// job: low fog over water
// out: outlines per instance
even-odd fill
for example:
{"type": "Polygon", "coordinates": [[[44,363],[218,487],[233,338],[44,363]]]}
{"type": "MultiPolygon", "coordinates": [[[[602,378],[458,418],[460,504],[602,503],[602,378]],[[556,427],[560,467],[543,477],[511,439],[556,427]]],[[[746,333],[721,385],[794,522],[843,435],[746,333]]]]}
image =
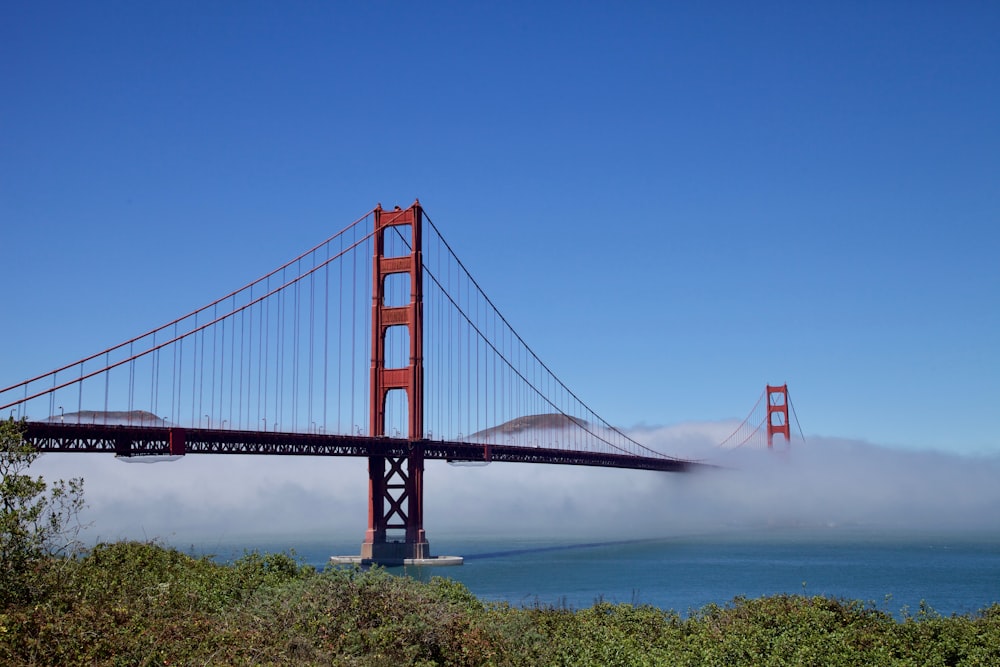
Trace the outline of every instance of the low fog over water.
{"type": "MultiPolygon", "coordinates": [[[[856,536],[859,530],[878,534],[921,531],[996,534],[1000,524],[1000,457],[977,457],[889,448],[855,440],[813,436],[767,450],[722,450],[712,445],[732,430],[733,422],[714,422],[634,430],[633,437],[655,449],[718,466],[689,474],[562,466],[496,463],[483,467],[455,466],[428,460],[425,475],[425,525],[433,547],[437,535],[542,537],[559,540],[656,538],[685,534],[755,531],[771,527],[856,536]]],[[[32,472],[50,479],[83,476],[87,503],[85,540],[154,539],[180,545],[207,541],[326,539],[339,543],[360,542],[366,525],[367,461],[349,458],[191,455],[170,462],[147,463],[96,454],[46,454],[35,465],[32,472]]]]}

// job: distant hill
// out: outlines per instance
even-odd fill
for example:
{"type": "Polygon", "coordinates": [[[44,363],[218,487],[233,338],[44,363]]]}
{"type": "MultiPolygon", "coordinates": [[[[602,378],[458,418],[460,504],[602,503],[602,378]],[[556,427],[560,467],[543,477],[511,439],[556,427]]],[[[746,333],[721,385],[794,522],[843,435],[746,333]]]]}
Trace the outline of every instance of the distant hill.
{"type": "Polygon", "coordinates": [[[552,430],[570,428],[588,428],[588,422],[584,420],[559,413],[546,413],[519,417],[497,426],[482,430],[471,435],[469,439],[491,439],[497,441],[502,441],[503,436],[509,436],[533,430],[552,430]]]}

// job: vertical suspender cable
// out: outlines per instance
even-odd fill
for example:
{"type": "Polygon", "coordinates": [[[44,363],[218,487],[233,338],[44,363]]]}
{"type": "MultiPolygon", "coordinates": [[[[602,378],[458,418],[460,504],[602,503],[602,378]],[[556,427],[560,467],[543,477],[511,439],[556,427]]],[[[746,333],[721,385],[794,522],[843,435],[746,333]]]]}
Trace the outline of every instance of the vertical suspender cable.
{"type": "Polygon", "coordinates": [[[313,399],[314,365],[315,323],[315,278],[314,274],[310,274],[309,297],[309,333],[308,338],[309,344],[309,348],[307,368],[308,372],[307,413],[307,428],[313,430],[313,399]]]}
{"type": "MultiPolygon", "coordinates": [[[[263,430],[267,431],[267,391],[269,372],[269,344],[271,324],[270,317],[270,307],[271,299],[269,296],[264,303],[264,310],[260,321],[261,327],[259,346],[260,366],[258,381],[258,422],[263,422],[263,430]]],[[[267,291],[270,292],[270,285],[268,280],[267,291]]]]}
{"type": "Polygon", "coordinates": [[[330,250],[329,242],[326,246],[327,261],[324,267],[324,286],[323,295],[324,315],[323,338],[323,379],[322,402],[322,415],[323,433],[328,433],[328,389],[329,367],[329,302],[330,298],[329,281],[329,258],[330,250]]]}
{"type": "Polygon", "coordinates": [[[355,332],[356,334],[357,299],[356,295],[358,282],[357,277],[357,264],[356,253],[352,253],[352,286],[351,293],[352,297],[351,310],[351,379],[350,420],[356,430],[357,428],[355,410],[356,378],[356,360],[357,354],[356,339],[355,332]]]}

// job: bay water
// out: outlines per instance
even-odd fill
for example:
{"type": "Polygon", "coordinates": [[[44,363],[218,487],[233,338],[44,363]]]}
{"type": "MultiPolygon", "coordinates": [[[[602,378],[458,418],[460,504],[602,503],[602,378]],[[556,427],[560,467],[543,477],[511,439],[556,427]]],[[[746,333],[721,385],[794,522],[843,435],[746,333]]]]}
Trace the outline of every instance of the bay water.
{"type": "MultiPolygon", "coordinates": [[[[709,603],[725,605],[738,596],[753,597],[780,594],[821,595],[863,601],[900,618],[917,612],[922,603],[941,615],[972,614],[1000,601],[1000,536],[957,534],[889,534],[879,531],[842,531],[762,530],[610,541],[532,537],[479,537],[439,535],[431,544],[434,554],[465,556],[462,566],[389,568],[391,573],[426,580],[437,575],[463,582],[479,599],[529,606],[538,604],[583,608],[602,600],[614,603],[648,604],[687,615],[709,603]]],[[[338,543],[304,537],[193,545],[192,551],[226,561],[237,558],[246,551],[279,552],[293,551],[297,559],[323,569],[331,555],[358,554],[358,542],[338,543]]]]}

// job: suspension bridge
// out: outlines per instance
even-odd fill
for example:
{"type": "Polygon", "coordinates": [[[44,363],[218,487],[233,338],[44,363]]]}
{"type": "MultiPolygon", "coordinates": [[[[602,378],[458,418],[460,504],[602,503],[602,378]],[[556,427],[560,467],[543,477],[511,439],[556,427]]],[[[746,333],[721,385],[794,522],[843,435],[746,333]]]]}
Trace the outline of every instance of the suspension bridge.
{"type": "MultiPolygon", "coordinates": [[[[675,472],[686,472],[702,464],[651,450],[606,421],[566,386],[524,341],[480,287],[417,201],[407,209],[383,210],[380,205],[291,261],[209,304],[134,338],[0,391],[0,413],[23,422],[25,439],[39,452],[109,453],[123,457],[201,454],[367,457],[369,473],[368,525],[360,557],[382,563],[432,559],[423,524],[424,463],[429,459],[472,464],[507,462],[600,466],[675,472]]],[[[787,386],[768,386],[752,412],[723,444],[735,447],[772,445],[775,434],[790,439],[787,386]]]]}

